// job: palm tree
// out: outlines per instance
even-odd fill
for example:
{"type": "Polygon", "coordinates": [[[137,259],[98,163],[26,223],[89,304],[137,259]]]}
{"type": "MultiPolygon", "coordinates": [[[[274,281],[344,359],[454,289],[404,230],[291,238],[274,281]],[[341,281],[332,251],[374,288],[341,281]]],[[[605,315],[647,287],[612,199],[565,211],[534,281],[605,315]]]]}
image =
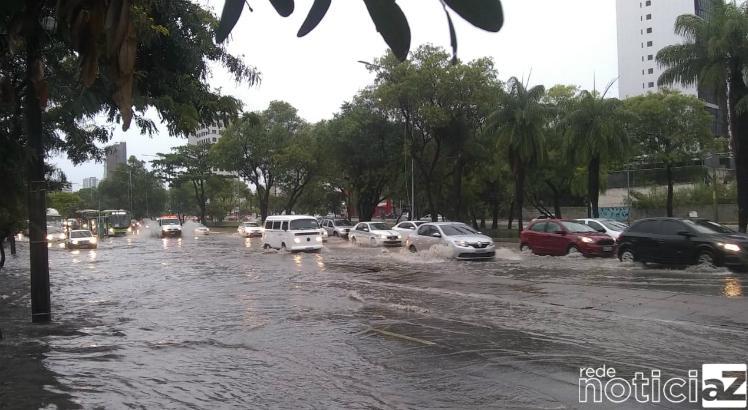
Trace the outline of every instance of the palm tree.
{"type": "Polygon", "coordinates": [[[712,90],[719,100],[719,106],[726,110],[731,149],[735,156],[739,214],[739,230],[744,233],[748,224],[748,108],[748,91],[743,74],[748,62],[748,17],[745,6],[739,6],[723,0],[713,0],[708,11],[708,17],[704,18],[693,15],[680,15],[676,21],[675,32],[685,38],[685,43],[665,47],[657,55],[657,61],[666,68],[658,81],[659,85],[671,85],[677,83],[687,86],[697,84],[712,90]]]}
{"type": "Polygon", "coordinates": [[[605,97],[613,83],[612,81],[602,94],[596,92],[582,91],[565,117],[564,122],[566,133],[566,151],[571,161],[584,164],[587,169],[587,193],[592,217],[599,217],[600,172],[603,164],[611,160],[617,159],[623,156],[628,145],[628,139],[624,126],[623,104],[620,100],[605,97]]]}
{"type": "Polygon", "coordinates": [[[506,150],[515,185],[514,194],[514,207],[517,211],[518,221],[518,230],[522,232],[522,213],[524,201],[524,185],[527,169],[535,164],[542,158],[544,151],[544,134],[549,112],[549,108],[541,102],[546,89],[541,85],[529,88],[515,77],[511,77],[506,84],[506,90],[500,93],[498,107],[490,116],[488,120],[488,130],[496,135],[498,144],[502,145],[506,150]]]}

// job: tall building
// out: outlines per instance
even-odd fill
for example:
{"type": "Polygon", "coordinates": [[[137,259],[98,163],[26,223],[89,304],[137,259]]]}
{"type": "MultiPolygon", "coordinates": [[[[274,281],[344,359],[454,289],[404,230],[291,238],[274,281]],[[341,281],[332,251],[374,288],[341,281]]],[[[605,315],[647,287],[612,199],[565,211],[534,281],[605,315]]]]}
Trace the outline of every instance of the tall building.
{"type": "Polygon", "coordinates": [[[96,188],[98,185],[98,178],[94,177],[88,177],[90,178],[85,178],[84,177],[82,186],[84,189],[89,188],[96,188]]]}
{"type": "Polygon", "coordinates": [[[107,147],[106,152],[106,157],[104,177],[105,179],[109,175],[114,173],[119,165],[127,163],[127,153],[126,142],[121,142],[107,147]]]}
{"type": "MultiPolygon", "coordinates": [[[[616,0],[619,89],[619,95],[621,99],[659,91],[657,82],[665,67],[659,67],[655,57],[661,49],[671,45],[683,43],[684,39],[674,31],[676,20],[680,15],[691,14],[704,18],[708,18],[711,0],[616,0]]],[[[713,95],[697,85],[687,86],[675,84],[667,88],[678,90],[685,94],[697,96],[703,100],[707,108],[714,115],[713,134],[723,135],[723,120],[713,95]]]]}
{"type": "Polygon", "coordinates": [[[205,126],[199,129],[193,134],[188,135],[188,144],[194,145],[201,144],[212,144],[217,142],[221,137],[221,132],[226,129],[226,124],[222,121],[217,122],[219,123],[208,126],[205,126]]]}

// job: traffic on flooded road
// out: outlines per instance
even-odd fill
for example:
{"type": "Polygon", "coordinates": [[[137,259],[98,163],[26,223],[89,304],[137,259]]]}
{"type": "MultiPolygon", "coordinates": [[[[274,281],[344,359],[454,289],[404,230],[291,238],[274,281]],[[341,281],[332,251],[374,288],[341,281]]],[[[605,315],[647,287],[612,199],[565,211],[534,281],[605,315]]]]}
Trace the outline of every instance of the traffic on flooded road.
{"type": "MultiPolygon", "coordinates": [[[[45,400],[11,389],[0,394],[0,403],[13,407],[199,408],[294,407],[399,408],[419,407],[577,408],[579,369],[607,364],[625,375],[653,367],[676,375],[705,363],[729,363],[745,358],[745,342],[748,338],[747,302],[744,295],[748,277],[723,268],[701,265],[678,269],[605,258],[587,258],[578,253],[558,257],[537,255],[514,244],[496,246],[494,260],[456,261],[438,247],[413,253],[406,249],[356,245],[340,237],[330,236],[319,251],[295,253],[266,248],[262,239],[231,230],[211,230],[209,235],[191,235],[197,225],[187,221],[181,237],[161,237],[161,227],[152,221],[130,236],[101,238],[96,249],[49,248],[55,321],[66,331],[33,340],[45,349],[35,360],[50,374],[44,382],[45,400]]],[[[21,385],[23,375],[6,372],[5,386],[21,385]]],[[[26,257],[26,244],[19,243],[20,258],[26,257]]],[[[19,349],[31,340],[16,342],[19,349]]],[[[24,271],[10,271],[22,278],[24,271]]]]}

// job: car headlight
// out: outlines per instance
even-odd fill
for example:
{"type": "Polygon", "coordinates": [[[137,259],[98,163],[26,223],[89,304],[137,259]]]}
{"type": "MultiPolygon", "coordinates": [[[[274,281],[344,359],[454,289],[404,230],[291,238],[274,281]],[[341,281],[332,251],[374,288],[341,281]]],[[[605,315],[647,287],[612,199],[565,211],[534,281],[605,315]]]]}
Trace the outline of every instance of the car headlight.
{"type": "Polygon", "coordinates": [[[53,239],[53,236],[50,234],[49,233],[46,237],[46,238],[48,241],[53,239]]]}
{"type": "Polygon", "coordinates": [[[294,242],[298,244],[302,242],[301,241],[300,238],[294,238],[294,242]]]}
{"type": "Polygon", "coordinates": [[[97,244],[97,238],[95,237],[91,237],[90,242],[95,244],[96,242],[97,244]]]}
{"type": "Polygon", "coordinates": [[[73,239],[72,242],[72,244],[78,244],[78,240],[77,239],[73,239]]]}
{"type": "Polygon", "coordinates": [[[454,244],[459,247],[467,247],[469,246],[467,242],[466,241],[458,240],[460,241],[455,241],[454,244]]]}
{"type": "Polygon", "coordinates": [[[719,246],[728,251],[738,252],[742,250],[741,249],[739,245],[727,243],[718,243],[719,246]]]}
{"type": "Polygon", "coordinates": [[[377,236],[381,239],[387,239],[387,235],[383,234],[381,234],[377,236]]]}
{"type": "Polygon", "coordinates": [[[316,239],[317,242],[322,242],[322,240],[323,240],[321,236],[317,236],[316,239]]]}
{"type": "Polygon", "coordinates": [[[397,239],[402,239],[402,235],[400,234],[398,234],[397,237],[397,239]]]}
{"type": "Polygon", "coordinates": [[[591,238],[587,237],[581,237],[581,241],[587,243],[592,243],[595,241],[591,238]]]}
{"type": "Polygon", "coordinates": [[[109,233],[114,233],[114,229],[113,228],[109,228],[109,233]]]}
{"type": "Polygon", "coordinates": [[[132,228],[130,227],[128,227],[127,230],[127,232],[132,232],[132,228]]]}

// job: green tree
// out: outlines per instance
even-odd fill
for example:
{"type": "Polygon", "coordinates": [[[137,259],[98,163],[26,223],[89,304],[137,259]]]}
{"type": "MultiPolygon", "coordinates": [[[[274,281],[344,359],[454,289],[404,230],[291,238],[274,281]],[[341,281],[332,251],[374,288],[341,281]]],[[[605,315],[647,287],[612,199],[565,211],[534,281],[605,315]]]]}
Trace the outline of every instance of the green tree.
{"type": "Polygon", "coordinates": [[[602,94],[597,92],[582,91],[565,117],[566,148],[568,156],[575,164],[584,165],[587,170],[587,198],[592,217],[599,218],[599,212],[598,201],[601,188],[600,177],[601,172],[609,162],[619,160],[625,153],[629,145],[628,135],[625,131],[625,124],[626,118],[622,101],[612,98],[606,98],[607,91],[612,87],[612,82],[602,94]]]}
{"type": "Polygon", "coordinates": [[[681,15],[676,21],[675,32],[683,37],[683,43],[665,47],[657,55],[657,62],[667,68],[657,82],[661,85],[668,85],[678,83],[685,85],[698,84],[700,88],[715,91],[720,107],[726,111],[731,147],[735,157],[739,215],[739,230],[744,233],[748,224],[748,86],[744,75],[748,61],[748,18],[745,7],[723,0],[709,1],[708,18],[703,18],[692,15],[681,15]]]}
{"type": "Polygon", "coordinates": [[[545,147],[545,130],[551,111],[542,101],[546,89],[541,85],[529,88],[514,76],[508,80],[505,90],[499,94],[499,103],[498,107],[489,118],[489,132],[496,136],[496,143],[505,149],[514,181],[514,204],[512,212],[518,216],[518,230],[523,231],[523,213],[525,181],[529,168],[535,166],[544,155],[545,147]]]}
{"type": "Polygon", "coordinates": [[[168,199],[169,203],[168,207],[168,211],[177,215],[182,222],[184,222],[184,215],[195,215],[200,212],[199,208],[196,204],[194,190],[190,183],[186,181],[176,181],[174,185],[170,186],[168,193],[168,199]]]}
{"type": "Polygon", "coordinates": [[[205,222],[207,200],[206,187],[208,179],[216,175],[214,171],[215,164],[210,154],[211,145],[207,144],[199,144],[197,145],[186,145],[175,147],[168,154],[158,153],[160,158],[152,162],[156,175],[171,186],[180,186],[186,183],[192,187],[195,203],[199,210],[200,222],[205,222]]]}
{"type": "Polygon", "coordinates": [[[76,211],[79,210],[82,203],[80,196],[76,193],[68,192],[49,192],[47,195],[47,203],[49,207],[57,210],[63,218],[69,218],[73,217],[76,211]]]}
{"type": "Polygon", "coordinates": [[[271,192],[291,162],[282,159],[289,146],[299,134],[305,125],[304,121],[299,117],[295,108],[286,102],[272,101],[264,112],[246,114],[238,121],[227,128],[213,150],[213,157],[220,168],[227,171],[235,172],[243,179],[250,182],[256,189],[262,221],[268,216],[271,192]]]}
{"type": "Polygon", "coordinates": [[[122,164],[94,189],[81,189],[79,193],[84,208],[103,209],[128,209],[132,216],[139,219],[160,213],[164,208],[167,198],[167,194],[160,179],[152,172],[145,169],[145,162],[138,160],[132,155],[126,164],[122,164]]]}
{"type": "Polygon", "coordinates": [[[242,202],[249,194],[249,189],[244,183],[236,179],[230,178],[224,178],[213,176],[208,179],[206,189],[207,194],[209,201],[207,208],[207,212],[213,221],[223,221],[224,218],[235,209],[239,208],[242,202]]]}
{"type": "Polygon", "coordinates": [[[641,157],[653,162],[664,164],[667,178],[667,195],[666,202],[667,216],[673,216],[673,167],[695,157],[700,157],[704,149],[709,147],[710,141],[714,139],[711,134],[711,126],[712,118],[705,108],[704,103],[696,97],[684,95],[674,91],[665,91],[631,98],[625,101],[626,107],[635,116],[629,128],[633,144],[641,157]]]}
{"type": "Polygon", "coordinates": [[[325,151],[315,138],[314,126],[305,126],[295,133],[285,147],[281,149],[276,158],[279,164],[281,171],[277,178],[277,185],[285,198],[284,211],[288,214],[295,210],[295,206],[309,185],[318,174],[320,170],[320,160],[325,157],[325,151]]]}

